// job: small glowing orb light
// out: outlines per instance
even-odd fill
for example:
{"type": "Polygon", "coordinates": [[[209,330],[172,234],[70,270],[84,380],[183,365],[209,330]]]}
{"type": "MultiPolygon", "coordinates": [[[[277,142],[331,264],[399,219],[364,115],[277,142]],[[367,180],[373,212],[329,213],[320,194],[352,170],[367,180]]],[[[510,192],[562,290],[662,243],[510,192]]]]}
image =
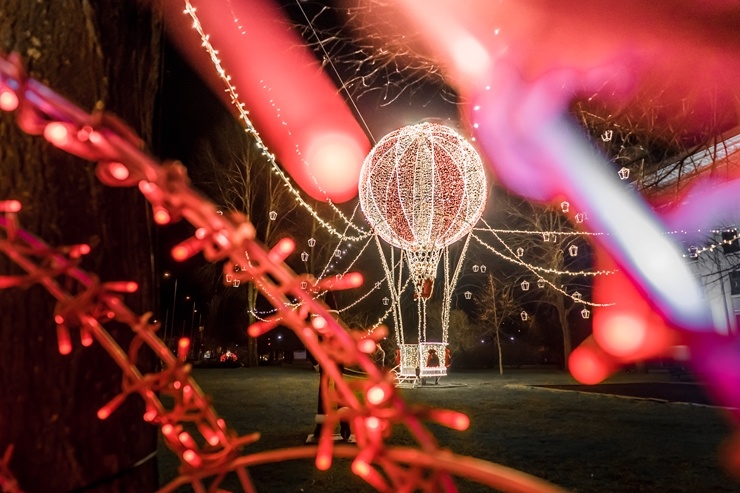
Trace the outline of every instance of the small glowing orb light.
{"type": "Polygon", "coordinates": [[[486,202],[487,186],[483,163],[472,145],[451,128],[438,124],[425,122],[396,130],[383,137],[371,151],[365,160],[360,175],[360,203],[366,218],[380,237],[390,244],[407,252],[411,273],[419,289],[426,279],[434,279],[440,250],[460,239],[468,233],[481,216],[486,202]]]}

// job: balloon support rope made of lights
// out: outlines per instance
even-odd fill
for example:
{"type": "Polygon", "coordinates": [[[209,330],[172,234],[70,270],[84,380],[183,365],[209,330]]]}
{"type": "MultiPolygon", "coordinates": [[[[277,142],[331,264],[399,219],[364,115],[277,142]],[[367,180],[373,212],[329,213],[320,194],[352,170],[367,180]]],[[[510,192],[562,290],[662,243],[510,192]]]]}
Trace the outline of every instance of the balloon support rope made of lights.
{"type": "MultiPolygon", "coordinates": [[[[563,491],[542,480],[508,468],[442,450],[423,421],[430,420],[461,431],[467,428],[470,420],[461,413],[406,404],[393,386],[392,374],[376,367],[369,356],[376,344],[388,330],[350,334],[341,322],[331,317],[326,306],[312,295],[319,290],[357,287],[363,281],[358,273],[316,282],[309,276],[297,276],[283,261],[295,247],[291,240],[283,240],[269,251],[254,237],[254,227],[238,212],[219,214],[216,206],[191,188],[184,167],[175,161],[161,165],[140,149],[138,139],[110,115],[98,113],[90,115],[26,75],[17,56],[0,57],[0,102],[5,111],[17,110],[17,122],[26,133],[45,136],[56,147],[97,164],[97,175],[106,186],[137,186],[152,206],[156,223],[163,224],[182,216],[197,229],[196,234],[173,248],[173,257],[181,261],[201,251],[209,262],[226,260],[223,271],[242,281],[252,281],[264,296],[275,303],[276,316],[250,326],[249,333],[254,338],[281,324],[292,329],[336,384],[324,397],[326,422],[317,447],[298,447],[248,454],[242,449],[260,438],[258,432],[239,437],[217,414],[190,374],[191,367],[185,362],[189,347],[188,339],[180,339],[176,357],[156,334],[160,326],[149,323],[149,314],[137,316],[124,305],[121,293],[135,291],[135,282],[104,283],[76,266],[85,248],[52,248],[19,227],[16,214],[22,206],[16,201],[0,202],[4,216],[0,225],[6,236],[0,240],[0,250],[27,273],[23,275],[0,277],[1,288],[39,283],[58,300],[54,315],[60,351],[65,355],[72,350],[69,328],[79,332],[85,346],[96,340],[124,372],[121,393],[97,412],[104,420],[130,394],[139,394],[147,404],[144,419],[160,427],[164,442],[180,461],[179,475],[158,491],[169,492],[189,483],[196,492],[215,491],[228,472],[235,472],[245,492],[256,491],[247,471],[250,466],[299,458],[314,458],[317,469],[329,469],[333,456],[354,458],[351,470],[379,491],[396,491],[402,484],[407,490],[456,491],[451,475],[462,476],[503,491],[553,493],[563,491]],[[341,401],[357,439],[357,447],[334,446],[332,432],[340,417],[334,407],[341,401]],[[137,335],[126,352],[103,327],[111,318],[130,326],[137,335]],[[163,371],[142,374],[137,365],[137,352],[145,344],[163,361],[163,371]],[[385,439],[394,424],[406,426],[420,448],[386,446],[385,439]],[[359,367],[368,378],[344,382],[337,364],[359,367]],[[202,442],[181,429],[184,420],[194,421],[202,442]],[[81,294],[71,295],[56,278],[78,285],[81,294]],[[156,393],[172,396],[173,409],[165,408],[156,393]],[[233,273],[233,265],[242,265],[245,253],[249,260],[247,269],[233,273]],[[298,308],[288,306],[288,296],[302,302],[298,308]],[[301,282],[308,282],[308,289],[301,289],[301,282]]],[[[11,448],[0,459],[0,483],[6,493],[22,491],[9,469],[11,448]]]]}

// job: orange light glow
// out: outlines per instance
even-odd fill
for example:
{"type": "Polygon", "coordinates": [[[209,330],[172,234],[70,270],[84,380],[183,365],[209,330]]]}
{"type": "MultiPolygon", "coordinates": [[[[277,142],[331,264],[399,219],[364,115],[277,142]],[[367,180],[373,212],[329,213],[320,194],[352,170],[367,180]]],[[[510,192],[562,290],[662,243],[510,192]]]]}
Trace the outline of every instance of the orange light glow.
{"type": "Polygon", "coordinates": [[[451,422],[452,428],[461,431],[467,430],[470,424],[470,420],[467,415],[460,413],[455,413],[455,415],[451,422]]]}
{"type": "Polygon", "coordinates": [[[319,135],[308,143],[307,157],[308,169],[318,184],[328,192],[335,202],[344,202],[356,196],[360,172],[360,168],[356,163],[362,163],[367,151],[357,139],[351,138],[344,134],[335,133],[319,135]]]}
{"type": "Polygon", "coordinates": [[[65,326],[60,324],[61,325],[57,325],[57,335],[58,349],[61,355],[66,355],[70,354],[72,350],[72,346],[69,331],[65,326]]]}
{"type": "Polygon", "coordinates": [[[183,452],[183,458],[187,463],[193,467],[198,467],[202,464],[202,460],[198,454],[194,450],[188,449],[183,452]]]}
{"type": "Polygon", "coordinates": [[[377,405],[381,403],[385,400],[386,396],[386,392],[384,388],[378,385],[376,385],[369,388],[367,392],[367,400],[370,404],[377,405]]]}
{"type": "Polygon", "coordinates": [[[351,468],[353,472],[359,477],[364,478],[369,475],[371,470],[371,466],[365,461],[358,458],[352,464],[351,468]]]}
{"type": "Polygon", "coordinates": [[[365,420],[365,421],[367,428],[371,430],[375,430],[379,429],[381,423],[379,419],[377,417],[371,416],[365,420]]]}
{"type": "Polygon", "coordinates": [[[119,162],[109,162],[108,165],[110,174],[116,179],[122,181],[127,179],[130,175],[129,169],[123,164],[119,162]]]}
{"type": "Polygon", "coordinates": [[[185,337],[178,340],[178,357],[181,361],[185,361],[190,347],[190,339],[185,337]]]}
{"type": "Polygon", "coordinates": [[[569,358],[568,365],[570,371],[575,379],[584,384],[591,385],[599,383],[609,376],[617,368],[617,364],[601,351],[592,338],[589,338],[577,348],[573,350],[569,358]]]}
{"type": "Polygon", "coordinates": [[[281,262],[287,258],[295,249],[295,243],[292,239],[288,238],[283,238],[271,249],[268,255],[271,261],[276,262],[281,262]]]}
{"type": "Polygon", "coordinates": [[[190,256],[187,247],[179,245],[172,249],[171,254],[174,260],[179,261],[184,261],[190,256]]]}
{"type": "Polygon", "coordinates": [[[67,127],[63,123],[53,122],[46,125],[44,129],[44,138],[52,144],[58,147],[61,147],[65,145],[69,142],[69,133],[67,127]]]}
{"type": "Polygon", "coordinates": [[[343,278],[348,288],[358,287],[362,285],[364,281],[364,278],[362,274],[358,272],[353,272],[345,275],[343,278]]]}
{"type": "Polygon", "coordinates": [[[313,327],[317,330],[321,330],[325,328],[327,325],[327,320],[320,316],[317,316],[313,318],[311,322],[313,327]]]}
{"type": "Polygon", "coordinates": [[[174,431],[174,426],[169,423],[165,423],[161,428],[162,433],[167,436],[172,435],[174,431]]]}
{"type": "Polygon", "coordinates": [[[594,337],[597,343],[608,353],[621,358],[630,356],[636,353],[641,347],[646,337],[647,330],[646,321],[635,314],[622,312],[610,313],[606,312],[598,321],[594,320],[594,337]]]}
{"type": "Polygon", "coordinates": [[[8,112],[13,111],[18,107],[19,101],[17,95],[13,91],[8,88],[3,88],[0,92],[0,109],[8,112]]]}
{"type": "Polygon", "coordinates": [[[111,412],[110,408],[108,406],[104,406],[97,411],[97,415],[98,419],[103,420],[107,419],[110,416],[111,412]]]}
{"type": "Polygon", "coordinates": [[[83,327],[81,327],[80,330],[80,340],[83,347],[88,347],[92,345],[94,341],[91,332],[83,327]]]}
{"type": "Polygon", "coordinates": [[[60,315],[56,315],[54,318],[55,323],[60,324],[60,325],[64,323],[64,317],[60,315]]]}
{"type": "Polygon", "coordinates": [[[151,422],[155,419],[157,415],[157,411],[153,409],[150,409],[145,412],[143,416],[143,420],[147,422],[151,422]]]}
{"type": "Polygon", "coordinates": [[[330,455],[320,455],[322,456],[317,456],[316,461],[316,465],[317,469],[322,470],[328,470],[331,466],[332,460],[330,455]]]}
{"type": "Polygon", "coordinates": [[[5,201],[0,201],[0,212],[7,212],[16,213],[21,210],[21,203],[17,200],[9,200],[5,201]]]}
{"type": "Polygon", "coordinates": [[[162,225],[168,224],[171,220],[171,217],[168,211],[162,207],[155,207],[154,210],[153,215],[155,223],[162,225]]]}
{"type": "Polygon", "coordinates": [[[374,340],[368,339],[361,339],[358,343],[358,350],[366,354],[372,354],[376,349],[376,344],[374,340]]]}

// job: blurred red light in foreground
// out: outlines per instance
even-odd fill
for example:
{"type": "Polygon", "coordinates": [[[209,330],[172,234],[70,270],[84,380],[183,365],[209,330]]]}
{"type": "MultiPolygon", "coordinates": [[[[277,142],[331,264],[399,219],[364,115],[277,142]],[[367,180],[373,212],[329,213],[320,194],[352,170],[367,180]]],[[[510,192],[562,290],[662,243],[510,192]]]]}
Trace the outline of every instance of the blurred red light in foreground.
{"type": "Polygon", "coordinates": [[[18,106],[19,102],[18,98],[14,92],[8,88],[4,88],[0,93],[0,109],[7,111],[14,111],[18,106]]]}
{"type": "Polygon", "coordinates": [[[575,379],[582,383],[589,385],[600,383],[615,371],[618,366],[616,362],[603,352],[590,337],[584,341],[581,345],[572,351],[568,361],[568,368],[575,379]]]}
{"type": "MultiPolygon", "coordinates": [[[[315,199],[344,202],[356,196],[361,165],[370,147],[368,139],[334,84],[277,6],[266,0],[243,0],[239,2],[224,0],[191,0],[201,24],[234,86],[239,89],[239,97],[263,140],[301,188],[315,199]],[[239,18],[240,28],[234,25],[233,18],[239,18]]],[[[225,104],[231,104],[229,94],[224,91],[224,85],[192,24],[192,19],[182,14],[182,6],[176,2],[163,2],[172,36],[216,94],[223,94],[225,104]]]]}
{"type": "Polygon", "coordinates": [[[44,129],[44,138],[52,144],[58,147],[61,147],[68,143],[69,133],[65,125],[61,123],[57,122],[53,122],[46,125],[44,129]]]}

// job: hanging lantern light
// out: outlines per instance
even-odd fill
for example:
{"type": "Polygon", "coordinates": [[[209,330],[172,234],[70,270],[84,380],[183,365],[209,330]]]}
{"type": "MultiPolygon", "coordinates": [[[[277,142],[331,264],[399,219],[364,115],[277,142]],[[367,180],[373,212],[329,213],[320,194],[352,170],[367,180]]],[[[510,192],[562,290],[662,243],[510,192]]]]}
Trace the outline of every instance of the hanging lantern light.
{"type": "Polygon", "coordinates": [[[465,299],[470,300],[472,297],[472,293],[470,291],[466,291],[464,294],[465,299]]]}
{"type": "Polygon", "coordinates": [[[240,281],[239,279],[235,279],[233,282],[233,287],[237,287],[237,289],[240,285],[240,281]]]}
{"type": "Polygon", "coordinates": [[[578,246],[574,245],[571,245],[569,248],[569,253],[571,257],[577,256],[578,252],[578,246]]]}
{"type": "Polygon", "coordinates": [[[577,223],[581,223],[584,221],[585,217],[586,216],[582,213],[578,213],[575,215],[575,219],[577,223]]]}
{"type": "Polygon", "coordinates": [[[553,243],[557,243],[558,239],[558,235],[554,233],[551,235],[552,241],[553,243]]]}
{"type": "Polygon", "coordinates": [[[311,249],[312,248],[316,245],[316,240],[313,238],[309,238],[308,241],[308,245],[311,249]]]}
{"type": "Polygon", "coordinates": [[[519,257],[522,257],[524,253],[524,249],[522,247],[518,247],[516,251],[516,255],[519,257]]]}
{"type": "Polygon", "coordinates": [[[577,291],[572,294],[572,298],[577,301],[582,301],[582,294],[579,292],[577,291]]]}
{"type": "Polygon", "coordinates": [[[618,175],[621,180],[626,180],[630,177],[630,172],[629,168],[623,167],[618,171],[618,175]]]}
{"type": "Polygon", "coordinates": [[[538,288],[544,288],[546,283],[544,279],[540,278],[539,280],[538,278],[537,284],[538,288]]]}
{"type": "Polygon", "coordinates": [[[569,212],[569,209],[570,205],[568,201],[564,201],[560,204],[562,212],[565,213],[569,212]]]}
{"type": "Polygon", "coordinates": [[[528,291],[530,286],[530,283],[527,281],[525,280],[521,282],[521,289],[524,291],[528,291]]]}
{"type": "Polygon", "coordinates": [[[304,262],[308,261],[309,255],[306,251],[303,251],[301,254],[301,260],[304,262]]]}
{"type": "Polygon", "coordinates": [[[487,269],[488,268],[484,265],[481,265],[480,267],[480,271],[481,273],[485,273],[487,269]]]}
{"type": "Polygon", "coordinates": [[[698,247],[694,246],[690,246],[688,249],[689,252],[688,257],[692,260],[697,260],[699,256],[699,251],[698,247]]]}
{"type": "Polygon", "coordinates": [[[233,276],[231,274],[227,274],[225,277],[227,283],[231,283],[233,280],[233,276]]]}
{"type": "Polygon", "coordinates": [[[548,242],[550,241],[550,234],[549,232],[545,232],[544,234],[543,232],[543,241],[548,242]]]}
{"type": "Polygon", "coordinates": [[[613,130],[609,129],[610,130],[605,130],[601,135],[602,141],[607,142],[611,141],[613,136],[613,130]]]}
{"type": "Polygon", "coordinates": [[[308,284],[306,281],[302,281],[300,285],[301,289],[305,289],[304,290],[307,288],[308,284]]]}
{"type": "Polygon", "coordinates": [[[473,265],[472,270],[475,274],[476,273],[479,271],[479,266],[477,265],[473,265]]]}
{"type": "Polygon", "coordinates": [[[275,211],[270,211],[269,214],[269,219],[273,221],[277,219],[277,212],[275,211]]]}
{"type": "Polygon", "coordinates": [[[384,297],[382,300],[383,305],[386,305],[386,307],[389,303],[389,299],[388,297],[384,297]]]}
{"type": "Polygon", "coordinates": [[[334,256],[336,257],[340,257],[341,255],[341,251],[338,249],[337,248],[334,252],[334,256]]]}
{"type": "Polygon", "coordinates": [[[529,317],[526,311],[522,311],[520,314],[521,320],[523,321],[527,321],[529,317]]]}
{"type": "Polygon", "coordinates": [[[591,318],[590,317],[590,310],[584,307],[581,311],[582,318],[587,319],[591,318]]]}

